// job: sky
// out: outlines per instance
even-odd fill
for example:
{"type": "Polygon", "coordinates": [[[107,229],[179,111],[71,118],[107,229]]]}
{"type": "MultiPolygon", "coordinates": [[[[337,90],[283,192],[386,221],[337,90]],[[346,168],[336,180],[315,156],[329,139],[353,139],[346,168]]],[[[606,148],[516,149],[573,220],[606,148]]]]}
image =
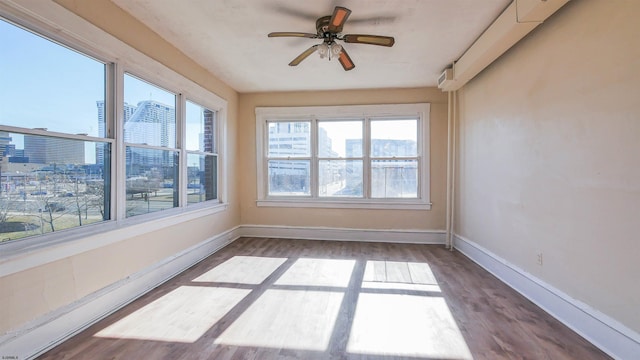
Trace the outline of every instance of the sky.
{"type": "MultiPolygon", "coordinates": [[[[105,64],[33,34],[0,19],[0,43],[2,47],[0,54],[0,124],[28,128],[46,127],[50,131],[98,136],[98,112],[96,101],[104,101],[105,73],[105,64]]],[[[140,101],[150,99],[175,107],[175,95],[132,77],[125,77],[124,100],[130,104],[136,104],[140,101]]],[[[13,136],[13,142],[18,149],[23,149],[22,136],[13,136]]],[[[86,162],[94,160],[95,150],[85,150],[86,162]]],[[[200,122],[199,118],[190,118],[187,122],[200,122]]],[[[197,135],[188,142],[197,141],[197,135]]]]}

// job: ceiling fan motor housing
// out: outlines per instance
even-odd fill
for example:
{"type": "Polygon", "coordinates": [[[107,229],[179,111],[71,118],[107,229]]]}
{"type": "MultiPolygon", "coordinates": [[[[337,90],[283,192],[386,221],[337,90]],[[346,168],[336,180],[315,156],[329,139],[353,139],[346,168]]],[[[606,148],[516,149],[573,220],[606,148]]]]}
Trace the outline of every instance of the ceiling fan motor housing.
{"type": "Polygon", "coordinates": [[[329,27],[331,16],[324,16],[317,19],[316,23],[316,27],[318,36],[325,40],[325,42],[330,42],[334,40],[337,36],[337,34],[330,32],[329,27]]]}

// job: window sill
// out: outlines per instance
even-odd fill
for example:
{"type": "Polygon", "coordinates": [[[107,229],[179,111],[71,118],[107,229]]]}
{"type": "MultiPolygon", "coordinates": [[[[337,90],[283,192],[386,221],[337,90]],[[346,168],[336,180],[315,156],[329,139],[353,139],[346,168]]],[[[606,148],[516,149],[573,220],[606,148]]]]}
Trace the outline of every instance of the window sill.
{"type": "Polygon", "coordinates": [[[30,268],[105,246],[142,234],[155,231],[191,220],[225,211],[228,207],[228,203],[218,203],[213,205],[182,208],[178,208],[136,216],[118,221],[111,221],[63,230],[48,234],[20,239],[1,244],[0,269],[0,277],[4,276],[30,268]]]}
{"type": "Polygon", "coordinates": [[[350,199],[340,200],[330,199],[332,200],[325,200],[291,199],[265,199],[256,201],[257,207],[279,207],[302,208],[355,209],[369,209],[392,210],[431,210],[431,203],[427,203],[418,201],[409,201],[393,200],[379,201],[350,199]]]}

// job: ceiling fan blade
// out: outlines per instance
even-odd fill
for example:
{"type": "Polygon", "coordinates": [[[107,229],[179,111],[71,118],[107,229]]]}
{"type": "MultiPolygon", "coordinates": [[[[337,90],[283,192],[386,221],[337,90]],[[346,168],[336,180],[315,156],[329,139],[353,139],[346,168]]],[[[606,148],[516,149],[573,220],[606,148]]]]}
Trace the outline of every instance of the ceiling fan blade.
{"type": "Polygon", "coordinates": [[[355,66],[355,65],[349,56],[344,48],[343,48],[338,57],[339,61],[343,67],[345,71],[347,71],[352,70],[355,66]]]}
{"type": "Polygon", "coordinates": [[[318,44],[312,46],[308,49],[302,53],[292,61],[288,64],[291,66],[296,66],[314,52],[315,52],[320,45],[318,44]]]}
{"type": "Polygon", "coordinates": [[[352,11],[344,7],[336,6],[330,20],[329,25],[329,31],[334,33],[342,31],[343,26],[352,11]]]}
{"type": "Polygon", "coordinates": [[[314,38],[318,38],[317,34],[306,33],[298,32],[272,32],[268,34],[268,37],[297,37],[314,38]]]}
{"type": "Polygon", "coordinates": [[[393,37],[373,35],[353,34],[348,34],[343,37],[343,40],[347,43],[357,43],[384,46],[390,47],[394,45],[395,41],[393,37]]]}

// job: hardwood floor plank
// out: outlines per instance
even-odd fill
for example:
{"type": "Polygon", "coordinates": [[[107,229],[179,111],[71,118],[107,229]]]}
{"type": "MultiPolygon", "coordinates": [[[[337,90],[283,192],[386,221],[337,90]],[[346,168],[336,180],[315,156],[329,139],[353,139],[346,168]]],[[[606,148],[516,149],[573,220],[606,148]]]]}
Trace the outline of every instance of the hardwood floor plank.
{"type": "Polygon", "coordinates": [[[117,312],[42,355],[40,359],[369,359],[377,360],[408,359],[609,359],[605,354],[461,254],[432,245],[241,238],[117,312]]]}
{"type": "Polygon", "coordinates": [[[400,261],[386,261],[386,277],[385,282],[398,283],[412,283],[412,282],[407,261],[402,262],[400,261]]]}

